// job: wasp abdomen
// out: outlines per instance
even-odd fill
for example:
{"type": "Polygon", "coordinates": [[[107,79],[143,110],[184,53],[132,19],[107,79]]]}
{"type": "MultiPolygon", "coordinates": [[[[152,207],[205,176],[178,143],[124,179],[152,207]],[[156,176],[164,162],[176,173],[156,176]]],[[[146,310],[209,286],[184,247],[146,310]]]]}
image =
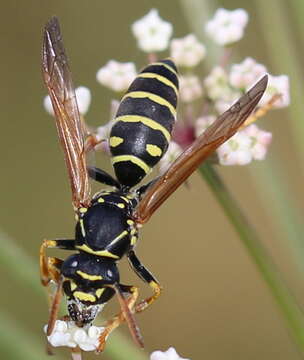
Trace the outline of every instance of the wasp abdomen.
{"type": "Polygon", "coordinates": [[[178,84],[177,71],[174,63],[170,60],[164,60],[148,66],[138,75],[129,88],[122,100],[118,109],[116,117],[116,121],[111,131],[110,138],[110,144],[111,152],[113,156],[112,161],[116,175],[120,183],[127,186],[133,186],[140,182],[144,176],[148,174],[166,152],[175,120],[178,92],[178,84]]]}

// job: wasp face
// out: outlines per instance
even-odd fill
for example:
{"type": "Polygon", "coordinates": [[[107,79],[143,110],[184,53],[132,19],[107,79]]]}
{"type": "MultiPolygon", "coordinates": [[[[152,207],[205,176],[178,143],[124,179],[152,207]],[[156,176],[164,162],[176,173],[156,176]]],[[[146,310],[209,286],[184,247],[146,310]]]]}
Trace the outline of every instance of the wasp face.
{"type": "Polygon", "coordinates": [[[92,323],[98,314],[101,310],[103,306],[104,305],[89,305],[89,306],[84,304],[77,299],[69,299],[67,302],[67,306],[70,318],[73,320],[78,327],[84,327],[84,326],[92,323]]]}

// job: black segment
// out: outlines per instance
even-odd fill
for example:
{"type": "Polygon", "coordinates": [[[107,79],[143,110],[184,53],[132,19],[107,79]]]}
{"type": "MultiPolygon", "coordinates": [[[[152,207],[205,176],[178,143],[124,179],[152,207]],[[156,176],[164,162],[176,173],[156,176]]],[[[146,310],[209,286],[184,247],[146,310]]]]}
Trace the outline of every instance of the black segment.
{"type": "Polygon", "coordinates": [[[137,77],[133,82],[130,87],[129,86],[128,92],[137,91],[149,92],[161,97],[170,103],[173,107],[177,107],[177,95],[173,88],[165,84],[159,80],[155,78],[143,78],[137,77]]]}
{"type": "Polygon", "coordinates": [[[121,186],[120,183],[109,174],[101,169],[100,169],[96,167],[89,166],[88,168],[87,166],[88,173],[90,177],[91,178],[103,184],[115,187],[119,190],[121,186]]]}
{"type": "Polygon", "coordinates": [[[123,155],[128,154],[136,156],[141,159],[150,167],[156,165],[162,156],[166,151],[168,146],[168,142],[164,136],[159,130],[155,130],[139,122],[135,123],[128,123],[120,121],[114,125],[112,129],[111,136],[121,136],[121,134],[124,134],[124,141],[119,145],[111,148],[111,152],[113,156],[119,155],[123,155]],[[162,150],[160,156],[153,156],[148,153],[146,147],[147,144],[152,144],[156,146],[162,150]]]}
{"type": "Polygon", "coordinates": [[[147,98],[125,98],[121,103],[118,110],[116,117],[127,115],[137,115],[146,117],[151,119],[157,122],[167,129],[170,134],[172,131],[175,120],[174,116],[171,113],[168,107],[158,104],[151,100],[147,98]]]}

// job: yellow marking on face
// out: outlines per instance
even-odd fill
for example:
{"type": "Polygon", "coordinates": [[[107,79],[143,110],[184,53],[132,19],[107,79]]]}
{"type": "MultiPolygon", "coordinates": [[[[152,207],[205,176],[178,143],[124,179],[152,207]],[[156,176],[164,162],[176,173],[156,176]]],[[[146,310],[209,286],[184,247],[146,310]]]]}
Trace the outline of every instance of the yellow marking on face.
{"type": "Polygon", "coordinates": [[[178,97],[178,90],[174,84],[167,78],[158,74],[154,73],[145,72],[140,74],[136,77],[141,78],[154,78],[166,85],[172,88],[178,97]]]}
{"type": "Polygon", "coordinates": [[[72,295],[81,301],[95,302],[96,300],[95,296],[91,294],[89,294],[79,291],[75,291],[72,295]]]}
{"type": "Polygon", "coordinates": [[[128,219],[127,222],[128,225],[133,225],[134,223],[134,221],[130,219],[128,219]]]}
{"type": "Polygon", "coordinates": [[[173,73],[177,76],[178,76],[177,72],[170,66],[167,64],[161,62],[158,62],[150,64],[153,65],[163,66],[173,73]]]}
{"type": "Polygon", "coordinates": [[[84,207],[80,208],[79,207],[79,212],[82,213],[86,213],[88,209],[84,207]]]}
{"type": "Polygon", "coordinates": [[[156,145],[151,144],[147,144],[146,147],[147,152],[152,156],[155,157],[160,157],[162,153],[162,152],[161,148],[156,145]]]}
{"type": "Polygon", "coordinates": [[[120,198],[127,202],[128,203],[129,203],[129,199],[123,196],[120,196],[120,198]]]}
{"type": "Polygon", "coordinates": [[[147,98],[155,102],[160,105],[167,107],[173,116],[174,117],[176,117],[176,110],[174,106],[169,102],[160,96],[149,92],[141,91],[134,91],[127,93],[122,99],[122,101],[127,98],[136,98],[134,99],[142,98],[147,98]]]}
{"type": "Polygon", "coordinates": [[[132,236],[131,239],[131,245],[134,245],[137,241],[137,237],[136,236],[132,236]]]}
{"type": "Polygon", "coordinates": [[[91,275],[81,271],[82,270],[77,270],[76,273],[83,278],[89,280],[93,281],[102,280],[103,278],[102,276],[98,275],[91,275]]]}
{"type": "Polygon", "coordinates": [[[115,147],[119,145],[124,142],[124,139],[120,137],[114,136],[112,137],[110,137],[110,141],[109,142],[111,147],[115,147]]]}
{"type": "Polygon", "coordinates": [[[109,258],[119,259],[119,256],[113,254],[106,250],[95,251],[87,246],[86,244],[82,244],[81,246],[76,246],[77,249],[84,251],[87,253],[92,254],[98,256],[111,257],[109,258]]]}
{"type": "Polygon", "coordinates": [[[120,208],[125,208],[125,204],[123,203],[117,203],[116,205],[120,208]]]}
{"type": "Polygon", "coordinates": [[[77,288],[77,284],[73,281],[70,280],[70,285],[71,291],[73,291],[77,288]]]}
{"type": "Polygon", "coordinates": [[[86,235],[84,225],[83,219],[81,219],[79,220],[82,236],[85,237],[86,235]]]}
{"type": "Polygon", "coordinates": [[[167,129],[157,122],[147,117],[142,116],[138,115],[123,115],[125,116],[120,116],[115,119],[117,121],[127,122],[130,123],[135,122],[133,123],[139,122],[155,130],[157,130],[161,132],[169,143],[171,137],[170,133],[167,129]]]}
{"type": "Polygon", "coordinates": [[[100,298],[103,293],[105,289],[103,288],[99,288],[101,289],[97,289],[95,293],[97,298],[100,298]]]}
{"type": "Polygon", "coordinates": [[[99,197],[98,200],[99,203],[103,203],[106,201],[101,197],[99,197]]]}
{"type": "Polygon", "coordinates": [[[114,238],[109,245],[111,246],[116,243],[116,242],[120,240],[128,234],[128,233],[125,229],[123,232],[119,234],[116,238],[114,238]]]}
{"type": "Polygon", "coordinates": [[[132,235],[133,235],[138,231],[134,228],[133,228],[130,233],[132,235]]]}
{"type": "Polygon", "coordinates": [[[113,156],[111,160],[113,165],[116,163],[122,162],[129,161],[137,165],[138,166],[147,174],[150,172],[151,168],[142,160],[135,156],[131,155],[120,155],[118,156],[113,156]]]}

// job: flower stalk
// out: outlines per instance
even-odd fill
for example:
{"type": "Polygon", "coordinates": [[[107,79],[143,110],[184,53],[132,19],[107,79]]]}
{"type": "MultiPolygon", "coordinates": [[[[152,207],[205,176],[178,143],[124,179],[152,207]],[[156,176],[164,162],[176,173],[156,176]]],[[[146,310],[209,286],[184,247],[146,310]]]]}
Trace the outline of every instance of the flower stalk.
{"type": "Polygon", "coordinates": [[[266,283],[277,304],[280,309],[286,323],[289,327],[296,343],[303,354],[304,350],[304,317],[303,313],[283,281],[269,254],[262,244],[256,231],[244,214],[215,169],[210,163],[206,163],[198,169],[201,175],[208,185],[224,212],[246,249],[251,259],[255,264],[261,276],[266,283]]]}

